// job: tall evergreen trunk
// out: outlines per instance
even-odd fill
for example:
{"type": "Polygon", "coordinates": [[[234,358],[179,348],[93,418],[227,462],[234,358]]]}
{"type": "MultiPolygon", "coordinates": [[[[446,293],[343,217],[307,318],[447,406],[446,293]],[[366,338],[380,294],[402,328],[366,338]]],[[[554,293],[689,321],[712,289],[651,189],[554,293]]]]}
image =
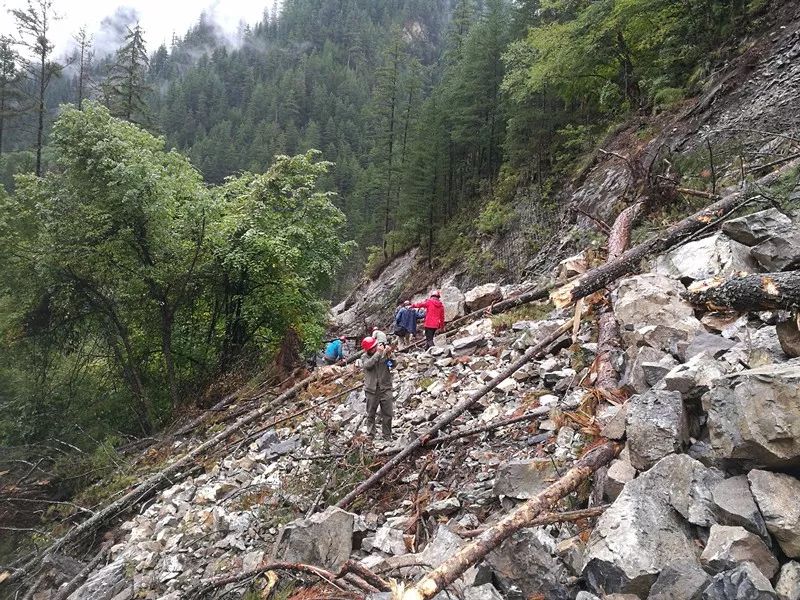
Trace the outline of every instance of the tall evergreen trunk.
{"type": "Polygon", "coordinates": [[[36,161],[35,174],[41,177],[41,159],[43,143],[44,120],[45,106],[46,74],[47,69],[46,60],[46,54],[43,50],[40,55],[39,87],[38,96],[38,117],[36,147],[36,161]]]}

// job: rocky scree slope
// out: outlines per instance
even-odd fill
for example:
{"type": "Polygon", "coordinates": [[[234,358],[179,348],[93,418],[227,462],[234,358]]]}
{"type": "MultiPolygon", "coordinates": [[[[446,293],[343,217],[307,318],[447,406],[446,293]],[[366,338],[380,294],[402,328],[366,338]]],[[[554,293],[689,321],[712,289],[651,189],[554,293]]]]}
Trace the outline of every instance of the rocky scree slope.
{"type": "MultiPolygon", "coordinates": [[[[777,255],[760,259],[759,245],[781,241],[789,265],[800,260],[800,243],[793,237],[798,221],[771,209],[726,223],[725,232],[689,243],[654,261],[651,272],[619,280],[611,299],[623,341],[622,386],[631,398],[598,393],[591,385],[597,345],[592,323],[587,320],[547,356],[522,368],[456,421],[452,431],[464,431],[537,411],[541,416],[429,447],[346,511],[329,506],[445,410],[495,376],[526,349],[574,317],[557,309],[542,319],[520,321],[502,330],[487,317],[439,340],[434,349],[400,355],[395,376],[395,443],[372,442],[363,436],[364,392],[355,389],[333,403],[324,400],[358,385],[358,369],[331,367],[332,382],[312,387],[302,401],[314,409],[272,429],[256,423],[206,465],[205,471],[165,489],[107,536],[108,554],[69,599],[184,598],[215,578],[250,571],[272,558],[316,565],[336,573],[351,558],[386,578],[411,581],[464,546],[473,535],[554,481],[601,436],[625,442],[621,455],[582,489],[564,499],[556,511],[599,505],[602,516],[522,529],[467,572],[439,598],[612,598],[796,599],[800,591],[800,512],[796,501],[800,482],[794,475],[800,463],[800,362],[798,348],[781,344],[776,329],[777,314],[724,315],[699,310],[684,301],[685,281],[726,274],[746,263],[752,270],[771,270],[777,255]]],[[[70,569],[63,569],[32,597],[53,598],[70,569]]],[[[205,595],[242,594],[250,580],[215,587],[205,595]]],[[[493,285],[466,294],[492,298],[493,285]]],[[[289,415],[300,405],[281,408],[289,415]]],[[[561,268],[574,269],[575,258],[561,268]]]]}

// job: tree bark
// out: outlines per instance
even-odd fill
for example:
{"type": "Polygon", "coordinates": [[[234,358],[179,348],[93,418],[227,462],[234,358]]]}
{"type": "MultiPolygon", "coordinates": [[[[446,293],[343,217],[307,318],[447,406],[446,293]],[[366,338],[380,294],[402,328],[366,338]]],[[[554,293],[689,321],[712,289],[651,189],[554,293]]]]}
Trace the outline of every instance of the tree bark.
{"type": "MultiPolygon", "coordinates": [[[[562,512],[548,513],[536,518],[526,525],[528,527],[541,526],[567,522],[571,522],[598,517],[608,508],[608,505],[600,505],[589,508],[562,512]]],[[[477,537],[485,532],[490,527],[482,527],[477,529],[456,531],[459,536],[463,538],[472,538],[477,537]]]]}
{"type": "Polygon", "coordinates": [[[715,278],[695,283],[683,294],[684,298],[693,304],[704,305],[712,310],[731,310],[752,312],[774,310],[791,310],[800,307],[800,271],[735,276],[726,280],[715,278]]]}
{"type": "MultiPolygon", "coordinates": [[[[598,319],[598,349],[596,361],[596,379],[595,384],[597,388],[608,391],[617,389],[619,385],[619,374],[615,366],[616,358],[621,353],[621,348],[618,324],[609,302],[603,309],[598,319]]],[[[620,213],[615,221],[608,238],[608,252],[607,263],[612,262],[620,258],[629,245],[632,227],[642,208],[642,202],[637,202],[620,213]]]]}
{"type": "Polygon", "coordinates": [[[523,356],[509,366],[500,374],[471,395],[459,402],[452,408],[437,419],[431,427],[385,464],[375,473],[340,500],[336,505],[340,508],[346,508],[361,494],[371,488],[418,449],[429,442],[433,435],[451,423],[471,406],[491,391],[501,382],[506,379],[523,366],[547,350],[550,344],[556,341],[572,327],[571,321],[558,329],[535,346],[528,349],[523,356]]]}
{"type": "Polygon", "coordinates": [[[664,251],[676,245],[690,235],[699,231],[716,225],[715,221],[735,210],[758,194],[758,189],[773,184],[782,176],[788,173],[800,165],[800,160],[795,160],[752,183],[746,185],[744,189],[727,194],[717,202],[675,224],[660,235],[652,238],[626,251],[616,260],[589,271],[573,282],[552,292],[550,296],[556,307],[562,308],[570,305],[582,298],[602,289],[611,282],[628,273],[637,271],[641,260],[651,254],[664,251]]]}
{"type": "Polygon", "coordinates": [[[475,564],[519,529],[529,526],[539,514],[573,491],[595,471],[610,462],[619,451],[619,446],[611,442],[607,442],[591,451],[578,461],[566,474],[535,497],[525,502],[483,533],[472,542],[447,559],[410,588],[405,590],[400,600],[423,600],[431,598],[455,581],[471,566],[475,564]]]}

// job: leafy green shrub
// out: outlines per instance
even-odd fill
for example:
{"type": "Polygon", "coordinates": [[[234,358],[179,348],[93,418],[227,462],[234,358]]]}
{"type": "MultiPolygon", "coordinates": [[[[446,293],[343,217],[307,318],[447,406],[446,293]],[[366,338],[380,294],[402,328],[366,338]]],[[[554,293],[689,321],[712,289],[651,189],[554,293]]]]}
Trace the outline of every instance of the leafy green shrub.
{"type": "Polygon", "coordinates": [[[685,91],[683,88],[667,87],[656,91],[653,97],[653,109],[655,113],[657,113],[674,107],[685,99],[685,91]]]}
{"type": "Polygon", "coordinates": [[[513,208],[493,198],[484,206],[475,222],[475,224],[479,232],[486,234],[498,233],[504,230],[509,223],[514,219],[515,213],[513,208]]]}

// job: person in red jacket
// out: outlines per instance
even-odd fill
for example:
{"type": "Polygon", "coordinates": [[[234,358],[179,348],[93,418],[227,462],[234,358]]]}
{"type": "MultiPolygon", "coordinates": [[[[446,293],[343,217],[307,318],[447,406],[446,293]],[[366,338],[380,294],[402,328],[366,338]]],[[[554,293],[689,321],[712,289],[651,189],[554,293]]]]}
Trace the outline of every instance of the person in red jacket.
{"type": "Polygon", "coordinates": [[[422,308],[426,310],[424,322],[424,328],[426,340],[426,349],[434,345],[433,340],[437,330],[443,328],[445,321],[444,307],[440,299],[440,292],[436,289],[427,300],[413,304],[411,308],[422,308]]]}

